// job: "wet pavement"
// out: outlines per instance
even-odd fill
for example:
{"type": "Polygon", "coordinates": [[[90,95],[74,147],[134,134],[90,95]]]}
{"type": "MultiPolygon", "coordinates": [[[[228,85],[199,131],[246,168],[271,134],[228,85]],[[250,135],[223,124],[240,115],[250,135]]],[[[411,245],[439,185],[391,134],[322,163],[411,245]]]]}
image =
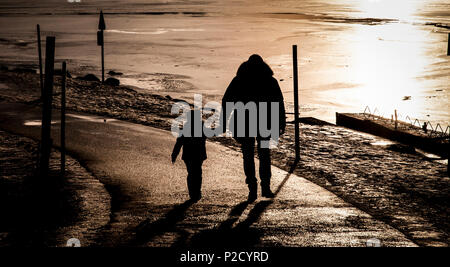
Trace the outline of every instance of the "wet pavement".
{"type": "MultiPolygon", "coordinates": [[[[416,245],[397,230],[349,204],[325,189],[295,174],[273,167],[272,187],[278,194],[273,200],[260,198],[253,204],[246,203],[247,189],[244,181],[241,157],[239,153],[223,146],[207,142],[208,159],[204,165],[203,199],[196,203],[187,202],[186,175],[184,164],[178,160],[173,166],[170,162],[170,154],[175,138],[167,131],[98,116],[71,113],[67,120],[67,151],[76,158],[102,182],[111,196],[111,218],[106,226],[98,230],[95,245],[100,246],[195,246],[199,247],[286,246],[365,246],[368,239],[377,237],[383,246],[414,246],[416,245]]],[[[0,110],[0,128],[37,139],[40,134],[40,127],[32,122],[40,119],[40,108],[27,105],[2,103],[0,110]]],[[[58,115],[54,113],[53,136],[55,145],[58,145],[58,115]]]]}
{"type": "MultiPolygon", "coordinates": [[[[295,173],[329,190],[353,205],[399,230],[412,240],[422,246],[446,246],[450,245],[449,230],[449,211],[450,179],[447,172],[447,166],[445,162],[426,156],[413,148],[391,142],[371,135],[350,130],[342,127],[309,125],[302,124],[300,129],[301,135],[301,161],[295,173]]],[[[279,147],[272,152],[274,164],[288,170],[285,166],[294,153],[293,127],[290,125],[280,141],[279,147]]]]}

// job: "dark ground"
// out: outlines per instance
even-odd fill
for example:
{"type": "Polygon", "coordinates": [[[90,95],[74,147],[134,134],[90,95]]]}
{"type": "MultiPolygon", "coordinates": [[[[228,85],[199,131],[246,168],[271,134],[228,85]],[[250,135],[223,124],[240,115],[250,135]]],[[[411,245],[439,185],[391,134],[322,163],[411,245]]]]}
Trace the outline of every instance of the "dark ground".
{"type": "Polygon", "coordinates": [[[109,197],[102,185],[74,160],[70,157],[67,158],[66,177],[62,179],[59,169],[59,155],[58,151],[53,151],[50,163],[50,175],[45,179],[36,175],[36,154],[38,145],[34,140],[0,131],[0,212],[2,216],[0,223],[0,247],[8,246],[19,247],[44,247],[65,246],[68,239],[76,236],[85,246],[93,242],[97,229],[107,223],[109,218],[109,197]]]}

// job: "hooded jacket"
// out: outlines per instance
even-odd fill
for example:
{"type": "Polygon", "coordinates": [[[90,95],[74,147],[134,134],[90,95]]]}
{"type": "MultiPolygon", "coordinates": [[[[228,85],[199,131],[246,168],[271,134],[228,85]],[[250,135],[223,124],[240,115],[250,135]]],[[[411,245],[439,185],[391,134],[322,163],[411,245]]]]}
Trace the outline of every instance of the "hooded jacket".
{"type": "MultiPolygon", "coordinates": [[[[229,85],[222,99],[222,126],[225,133],[225,124],[233,111],[235,117],[234,120],[236,122],[236,114],[235,110],[227,110],[226,103],[230,102],[234,103],[241,102],[244,104],[251,102],[255,102],[258,109],[258,128],[259,126],[260,104],[262,102],[268,102],[267,124],[269,130],[271,127],[271,111],[270,102],[277,102],[279,105],[278,115],[279,113],[279,130],[284,131],[286,124],[285,109],[283,96],[277,81],[273,76],[273,72],[269,66],[264,62],[260,56],[256,55],[252,55],[249,60],[241,64],[235,76],[229,85]]],[[[248,116],[246,116],[246,127],[249,127],[248,116]]]]}

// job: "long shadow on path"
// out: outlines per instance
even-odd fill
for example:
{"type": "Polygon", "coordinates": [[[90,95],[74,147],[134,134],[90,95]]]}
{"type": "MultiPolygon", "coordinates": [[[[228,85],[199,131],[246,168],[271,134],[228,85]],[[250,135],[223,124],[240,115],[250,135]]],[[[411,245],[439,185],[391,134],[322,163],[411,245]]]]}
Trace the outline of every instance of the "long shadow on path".
{"type": "MultiPolygon", "coordinates": [[[[273,201],[274,200],[264,200],[255,204],[244,221],[240,222],[234,228],[233,226],[239,219],[249,204],[248,202],[242,202],[237,205],[230,211],[228,219],[221,223],[217,228],[209,230],[202,231],[191,238],[189,244],[183,244],[183,246],[189,245],[191,247],[226,247],[230,248],[235,247],[251,247],[259,244],[261,237],[265,234],[263,229],[253,228],[251,226],[258,221],[261,216],[273,201]]],[[[289,171],[274,193],[276,197],[288,180],[295,169],[298,163],[296,160],[291,166],[289,171]]]]}
{"type": "MultiPolygon", "coordinates": [[[[195,202],[189,200],[181,204],[177,205],[162,218],[152,222],[148,219],[139,224],[136,229],[136,239],[131,245],[137,246],[144,245],[158,236],[168,232],[178,232],[179,238],[173,243],[172,247],[248,247],[257,245],[264,234],[263,230],[256,228],[250,228],[257,221],[274,200],[264,200],[256,203],[250,211],[246,219],[233,227],[233,225],[237,222],[249,205],[247,201],[242,202],[232,208],[228,215],[228,218],[220,224],[217,228],[205,230],[189,238],[189,234],[183,232],[176,228],[177,223],[185,220],[186,212],[195,202]]],[[[274,193],[276,197],[290,177],[297,165],[295,161],[291,166],[289,171],[279,185],[274,193]]]]}
{"type": "Polygon", "coordinates": [[[154,238],[159,235],[163,234],[167,232],[171,232],[176,230],[176,224],[184,219],[186,212],[196,201],[188,200],[183,203],[178,205],[177,205],[171,210],[162,218],[152,222],[148,219],[139,224],[136,229],[136,239],[132,245],[144,245],[149,242],[154,238]]]}

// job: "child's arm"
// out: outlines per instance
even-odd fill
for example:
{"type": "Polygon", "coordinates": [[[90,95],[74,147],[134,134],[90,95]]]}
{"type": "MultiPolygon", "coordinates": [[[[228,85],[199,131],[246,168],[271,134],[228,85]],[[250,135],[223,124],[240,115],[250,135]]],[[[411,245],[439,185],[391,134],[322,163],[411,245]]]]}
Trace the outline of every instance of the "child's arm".
{"type": "Polygon", "coordinates": [[[180,151],[183,144],[183,140],[181,135],[180,137],[178,137],[173,149],[172,156],[171,154],[172,162],[173,163],[175,162],[178,155],[180,151]]]}

